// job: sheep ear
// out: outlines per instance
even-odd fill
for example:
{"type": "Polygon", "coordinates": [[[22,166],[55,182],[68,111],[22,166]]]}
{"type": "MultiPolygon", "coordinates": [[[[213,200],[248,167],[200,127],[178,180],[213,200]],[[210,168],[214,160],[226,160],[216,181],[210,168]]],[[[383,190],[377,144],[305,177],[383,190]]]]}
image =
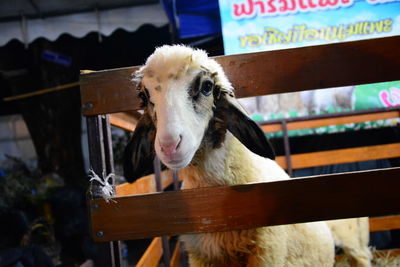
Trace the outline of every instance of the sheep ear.
{"type": "Polygon", "coordinates": [[[244,113],[234,104],[225,97],[221,97],[217,102],[217,109],[222,108],[225,116],[228,130],[243,144],[252,152],[264,157],[274,160],[275,158],[275,153],[272,146],[266,137],[265,134],[255,121],[252,120],[244,113]]]}
{"type": "Polygon", "coordinates": [[[144,113],[138,122],[134,132],[126,147],[125,146],[123,162],[124,176],[128,182],[133,182],[140,177],[145,176],[149,174],[154,173],[153,161],[155,156],[154,144],[154,140],[156,131],[154,124],[149,114],[144,113]]]}

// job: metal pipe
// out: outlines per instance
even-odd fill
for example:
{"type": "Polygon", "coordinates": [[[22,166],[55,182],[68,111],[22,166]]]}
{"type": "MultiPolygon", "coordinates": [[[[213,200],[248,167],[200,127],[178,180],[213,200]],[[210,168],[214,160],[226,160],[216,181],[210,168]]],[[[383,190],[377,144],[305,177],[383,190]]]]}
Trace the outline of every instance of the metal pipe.
{"type": "Polygon", "coordinates": [[[283,134],[284,147],[285,155],[287,166],[287,170],[290,177],[293,177],[293,172],[290,147],[288,132],[287,128],[287,124],[285,120],[284,119],[281,123],[282,130],[283,134]]]}

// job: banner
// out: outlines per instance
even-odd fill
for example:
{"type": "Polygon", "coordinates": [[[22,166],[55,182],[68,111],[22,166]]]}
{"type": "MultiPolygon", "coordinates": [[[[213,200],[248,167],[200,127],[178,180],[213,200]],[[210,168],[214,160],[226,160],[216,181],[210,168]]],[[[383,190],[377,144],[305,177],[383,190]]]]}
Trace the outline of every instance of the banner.
{"type": "Polygon", "coordinates": [[[387,36],[400,35],[400,0],[395,0],[219,0],[224,44],[225,54],[234,54],[299,47],[305,46],[383,37],[387,36]]]}

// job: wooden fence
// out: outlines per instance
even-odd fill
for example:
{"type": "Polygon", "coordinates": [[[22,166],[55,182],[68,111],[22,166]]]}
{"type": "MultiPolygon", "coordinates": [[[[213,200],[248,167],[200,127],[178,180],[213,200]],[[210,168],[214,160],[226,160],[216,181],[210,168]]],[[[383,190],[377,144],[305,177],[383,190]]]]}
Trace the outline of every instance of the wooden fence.
{"type": "MultiPolygon", "coordinates": [[[[285,181],[212,188],[203,188],[171,192],[153,192],[150,185],[150,178],[143,178],[132,185],[123,185],[117,189],[117,195],[109,204],[99,197],[99,185],[93,184],[88,202],[90,213],[93,240],[103,242],[110,241],[108,248],[112,256],[105,265],[119,265],[119,249],[117,240],[174,235],[190,233],[245,229],[254,227],[363,216],[378,216],[400,214],[400,195],[398,191],[400,183],[400,167],[379,170],[301,178],[285,181]],[[140,194],[126,196],[127,192],[137,192],[140,194]],[[153,193],[144,194],[146,190],[153,193]],[[128,187],[136,188],[130,191],[128,187]]],[[[217,61],[222,65],[240,97],[379,82],[400,80],[400,37],[387,38],[241,55],[217,57],[217,61]]],[[[135,91],[130,80],[135,67],[95,72],[82,72],[81,81],[82,113],[87,116],[90,159],[93,170],[97,173],[112,173],[113,167],[109,117],[104,114],[137,110],[139,106],[135,91]]],[[[313,152],[320,154],[291,155],[277,161],[286,169],[298,168],[379,158],[398,157],[398,143],[390,145],[335,151],[329,156],[324,152],[313,152]],[[373,157],[365,156],[370,151],[373,157]]],[[[160,243],[167,243],[155,238],[149,248],[149,255],[160,255],[160,243]]],[[[333,124],[326,118],[310,120],[312,127],[333,124]]],[[[303,127],[299,121],[286,121],[282,124],[288,130],[303,127]]],[[[340,119],[354,122],[372,119],[354,114],[340,119]]],[[[374,113],[373,116],[398,116],[398,111],[386,111],[382,113],[374,113]]],[[[176,265],[179,253],[179,246],[167,264],[176,265]]],[[[380,229],[379,223],[388,220],[380,218],[370,222],[373,229],[380,229]]],[[[396,217],[385,228],[398,227],[396,217]]],[[[276,123],[270,123],[266,128],[278,127],[276,123]]],[[[143,258],[144,264],[149,264],[150,259],[143,258]]],[[[165,185],[169,183],[166,175],[165,185]]],[[[158,260],[151,260],[155,265],[158,260]]]]}

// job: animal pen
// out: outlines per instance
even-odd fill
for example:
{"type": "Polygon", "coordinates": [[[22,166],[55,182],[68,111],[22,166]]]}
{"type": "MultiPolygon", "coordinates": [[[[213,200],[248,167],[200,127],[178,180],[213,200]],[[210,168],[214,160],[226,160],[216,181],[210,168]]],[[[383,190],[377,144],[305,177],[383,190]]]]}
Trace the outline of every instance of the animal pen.
{"type": "MultiPolygon", "coordinates": [[[[176,181],[177,176],[167,172],[162,174],[156,169],[156,183],[153,175],[139,179],[131,184],[123,184],[116,187],[116,195],[107,203],[101,196],[101,184],[92,181],[88,196],[92,238],[97,242],[104,242],[105,256],[104,266],[121,266],[119,240],[154,238],[136,266],[157,266],[164,252],[164,266],[179,266],[181,252],[179,241],[170,256],[167,237],[183,234],[234,230],[276,225],[366,216],[370,216],[370,231],[400,229],[400,192],[400,168],[393,168],[298,178],[285,181],[192,189],[179,191],[157,192],[176,181]]],[[[400,80],[400,36],[385,38],[257,53],[216,57],[216,61],[220,63],[235,89],[237,97],[245,97],[353,85],[400,80]]],[[[137,66],[119,69],[82,72],[80,80],[83,115],[87,117],[90,163],[95,173],[107,175],[114,172],[110,125],[128,129],[133,129],[128,113],[120,113],[140,109],[139,101],[131,76],[137,66]]],[[[328,125],[360,122],[400,117],[400,108],[345,113],[335,116],[321,116],[265,122],[262,127],[266,132],[282,131],[285,147],[285,156],[277,157],[277,162],[290,173],[295,169],[333,164],[400,157],[400,143],[396,143],[291,155],[287,130],[317,127],[328,125]]],[[[392,255],[400,254],[395,250],[392,255]]]]}

